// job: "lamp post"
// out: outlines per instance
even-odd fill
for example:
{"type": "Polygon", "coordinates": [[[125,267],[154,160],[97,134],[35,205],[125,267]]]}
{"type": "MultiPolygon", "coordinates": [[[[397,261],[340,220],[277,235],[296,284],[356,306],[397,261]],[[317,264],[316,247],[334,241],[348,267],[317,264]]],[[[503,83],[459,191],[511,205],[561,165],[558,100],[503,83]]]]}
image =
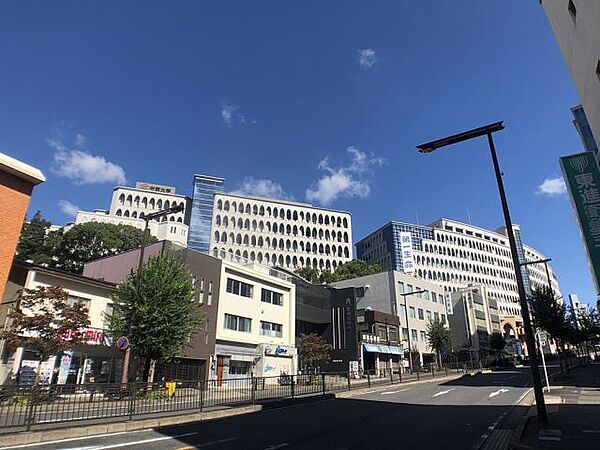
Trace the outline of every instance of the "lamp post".
{"type": "Polygon", "coordinates": [[[499,164],[492,136],[493,133],[504,129],[503,121],[494,123],[460,133],[422,144],[417,146],[418,151],[422,153],[429,153],[446,146],[455,144],[486,135],[494,169],[508,238],[510,246],[522,313],[525,332],[526,345],[534,351],[529,352],[533,384],[539,421],[543,423],[547,422],[547,416],[541,380],[535,347],[535,339],[531,322],[527,300],[513,228],[499,164]]]}
{"type": "Polygon", "coordinates": [[[548,266],[548,261],[549,263],[552,259],[551,258],[548,258],[544,259],[525,262],[521,262],[519,266],[523,267],[536,264],[544,264],[548,283],[548,286],[552,295],[554,295],[551,282],[551,278],[548,266]]]}
{"type": "Polygon", "coordinates": [[[409,324],[408,308],[407,303],[407,297],[411,295],[421,294],[426,290],[419,290],[417,291],[413,291],[405,293],[398,294],[403,297],[404,301],[405,313],[405,317],[407,328],[408,354],[409,352],[409,366],[412,373],[413,370],[413,360],[412,356],[411,337],[411,332],[409,324]]]}
{"type": "MultiPolygon", "coordinates": [[[[154,219],[157,219],[172,214],[182,212],[184,208],[182,204],[171,208],[151,213],[144,217],[145,222],[140,249],[136,275],[136,295],[139,301],[142,269],[148,230],[149,222],[154,219]]],[[[126,385],[128,381],[128,376],[131,353],[131,347],[130,345],[124,350],[123,359],[123,364],[121,378],[121,384],[126,385]]],[[[128,334],[130,334],[135,321],[136,309],[134,305],[128,325],[128,334]]]]}

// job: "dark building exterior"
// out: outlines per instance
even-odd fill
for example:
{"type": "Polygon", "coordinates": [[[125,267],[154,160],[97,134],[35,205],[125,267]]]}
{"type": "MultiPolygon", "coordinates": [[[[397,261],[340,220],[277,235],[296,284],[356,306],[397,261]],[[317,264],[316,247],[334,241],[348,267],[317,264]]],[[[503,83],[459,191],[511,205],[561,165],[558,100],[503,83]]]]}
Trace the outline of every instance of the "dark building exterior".
{"type": "Polygon", "coordinates": [[[387,376],[390,369],[396,373],[402,371],[403,363],[404,350],[401,345],[400,336],[400,321],[399,316],[367,308],[358,310],[357,315],[359,345],[361,350],[361,369],[369,373],[387,376]]]}

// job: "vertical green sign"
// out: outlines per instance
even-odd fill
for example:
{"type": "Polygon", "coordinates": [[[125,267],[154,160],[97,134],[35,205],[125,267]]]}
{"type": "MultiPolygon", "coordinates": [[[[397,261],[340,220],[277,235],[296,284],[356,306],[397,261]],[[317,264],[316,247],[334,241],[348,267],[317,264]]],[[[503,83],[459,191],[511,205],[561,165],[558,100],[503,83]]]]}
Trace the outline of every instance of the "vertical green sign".
{"type": "Polygon", "coordinates": [[[600,189],[600,171],[591,151],[559,158],[564,177],[579,227],[580,232],[587,251],[588,261],[596,289],[596,293],[600,294],[600,189]]]}

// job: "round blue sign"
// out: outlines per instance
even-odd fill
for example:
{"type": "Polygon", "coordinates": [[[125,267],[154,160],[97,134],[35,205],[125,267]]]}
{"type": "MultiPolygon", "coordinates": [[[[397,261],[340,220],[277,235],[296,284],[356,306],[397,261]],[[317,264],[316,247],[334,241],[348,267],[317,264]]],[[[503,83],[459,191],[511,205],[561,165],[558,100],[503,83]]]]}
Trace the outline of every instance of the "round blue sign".
{"type": "Polygon", "coordinates": [[[121,350],[126,350],[130,345],[129,339],[125,336],[122,336],[117,339],[116,344],[117,348],[118,348],[121,350]]]}

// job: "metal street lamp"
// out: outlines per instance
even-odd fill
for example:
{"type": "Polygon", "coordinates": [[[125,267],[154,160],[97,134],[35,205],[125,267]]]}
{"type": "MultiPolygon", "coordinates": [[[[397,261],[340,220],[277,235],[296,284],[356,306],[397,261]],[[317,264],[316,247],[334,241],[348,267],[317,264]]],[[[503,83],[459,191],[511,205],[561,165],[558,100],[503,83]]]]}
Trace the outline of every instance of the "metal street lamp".
{"type": "MultiPolygon", "coordinates": [[[[139,301],[139,295],[141,283],[141,276],[149,223],[152,220],[167,216],[167,215],[174,214],[184,211],[184,207],[180,204],[171,208],[151,213],[144,217],[145,223],[140,250],[136,275],[136,294],[139,301]]],[[[126,385],[128,381],[128,376],[131,351],[131,346],[129,345],[124,351],[122,372],[121,377],[121,384],[126,385]]],[[[130,334],[135,318],[135,306],[132,311],[128,327],[128,335],[130,334]]]]}
{"type": "Polygon", "coordinates": [[[525,262],[521,262],[520,265],[522,267],[535,264],[544,264],[545,268],[545,270],[548,282],[548,286],[552,295],[554,295],[552,287],[550,274],[548,266],[548,261],[549,263],[552,259],[551,258],[548,258],[544,259],[525,262]]]}
{"type": "Polygon", "coordinates": [[[420,290],[416,291],[413,291],[405,293],[398,294],[404,298],[405,316],[407,327],[407,338],[408,344],[409,362],[409,366],[412,373],[413,370],[413,363],[411,343],[411,332],[409,324],[408,308],[407,303],[407,297],[411,295],[415,295],[420,294],[425,292],[425,290],[420,290]]]}
{"type": "Polygon", "coordinates": [[[513,228],[499,164],[492,136],[493,133],[504,129],[503,121],[494,123],[426,143],[417,146],[418,151],[422,153],[430,153],[440,148],[483,136],[487,136],[488,143],[495,172],[506,228],[507,236],[509,241],[522,312],[526,343],[529,349],[531,369],[538,415],[538,420],[543,423],[547,422],[547,416],[541,380],[535,347],[535,339],[531,323],[527,300],[513,228]]]}

